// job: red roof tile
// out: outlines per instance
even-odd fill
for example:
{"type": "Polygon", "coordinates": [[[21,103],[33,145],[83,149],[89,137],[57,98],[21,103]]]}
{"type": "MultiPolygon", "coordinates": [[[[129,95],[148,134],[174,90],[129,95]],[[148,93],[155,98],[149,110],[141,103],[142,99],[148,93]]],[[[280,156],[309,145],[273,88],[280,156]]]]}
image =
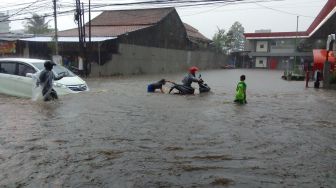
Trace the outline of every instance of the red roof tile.
{"type": "Polygon", "coordinates": [[[199,39],[201,40],[210,42],[211,40],[206,37],[202,34],[196,29],[188,24],[184,23],[183,22],[185,29],[186,27],[187,34],[189,37],[199,39]]]}
{"type": "MultiPolygon", "coordinates": [[[[116,37],[120,35],[149,27],[153,26],[160,21],[175,9],[173,8],[159,8],[155,9],[147,9],[125,10],[117,10],[105,11],[99,15],[91,21],[91,35],[98,37],[116,37]]],[[[187,24],[184,24],[187,32],[187,35],[191,38],[207,41],[212,41],[203,35],[198,31],[198,30],[187,24]]],[[[74,36],[78,36],[78,28],[66,30],[58,32],[59,36],[67,37],[74,36]]],[[[86,23],[86,34],[88,37],[88,23],[86,23]]]]}
{"type": "Polygon", "coordinates": [[[159,8],[155,9],[147,9],[125,10],[115,10],[105,11],[101,14],[92,20],[91,23],[92,26],[120,26],[141,25],[150,25],[154,24],[158,22],[168,15],[170,12],[174,10],[174,8],[159,8]]]}

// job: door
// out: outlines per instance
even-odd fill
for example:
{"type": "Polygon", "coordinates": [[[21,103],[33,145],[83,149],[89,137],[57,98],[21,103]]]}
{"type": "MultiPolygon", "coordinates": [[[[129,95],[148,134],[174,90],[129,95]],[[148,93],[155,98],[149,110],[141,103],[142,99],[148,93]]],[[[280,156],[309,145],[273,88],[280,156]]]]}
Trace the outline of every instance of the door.
{"type": "Polygon", "coordinates": [[[32,92],[33,82],[32,78],[26,76],[28,72],[29,73],[34,73],[36,72],[34,68],[27,64],[19,63],[17,63],[17,74],[16,81],[17,79],[16,85],[18,92],[22,94],[23,97],[30,97],[32,96],[32,92]]]}
{"type": "Polygon", "coordinates": [[[17,96],[16,85],[16,79],[14,78],[18,77],[15,75],[16,69],[16,63],[14,62],[0,62],[0,93],[17,96]]]}
{"type": "Polygon", "coordinates": [[[32,79],[28,77],[25,77],[26,73],[34,73],[35,71],[31,66],[16,62],[12,61],[3,61],[1,62],[0,63],[0,93],[1,93],[14,96],[25,97],[31,97],[32,95],[32,79]]]}
{"type": "Polygon", "coordinates": [[[274,69],[272,70],[277,69],[278,61],[276,58],[271,58],[270,61],[270,69],[274,69]]]}

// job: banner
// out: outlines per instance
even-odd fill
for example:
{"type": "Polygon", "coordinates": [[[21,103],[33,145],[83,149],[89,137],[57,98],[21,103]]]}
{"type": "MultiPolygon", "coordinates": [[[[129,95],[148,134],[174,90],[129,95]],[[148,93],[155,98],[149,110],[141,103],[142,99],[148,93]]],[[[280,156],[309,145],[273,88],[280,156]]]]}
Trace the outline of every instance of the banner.
{"type": "Polygon", "coordinates": [[[16,53],[16,42],[8,41],[0,41],[0,54],[5,54],[16,53]]]}
{"type": "MultiPolygon", "coordinates": [[[[317,69],[321,71],[323,70],[324,62],[326,61],[327,51],[328,50],[322,49],[315,49],[313,50],[314,62],[314,67],[315,71],[317,69]]],[[[328,55],[328,60],[331,64],[331,68],[332,70],[334,69],[335,59],[333,51],[330,51],[328,55]]]]}

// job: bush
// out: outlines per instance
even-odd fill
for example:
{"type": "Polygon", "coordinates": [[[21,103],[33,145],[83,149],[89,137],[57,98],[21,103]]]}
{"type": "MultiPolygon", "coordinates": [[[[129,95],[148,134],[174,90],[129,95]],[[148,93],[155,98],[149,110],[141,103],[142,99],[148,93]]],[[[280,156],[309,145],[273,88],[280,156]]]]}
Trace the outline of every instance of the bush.
{"type": "Polygon", "coordinates": [[[330,84],[336,84],[336,72],[332,72],[334,73],[331,73],[330,80],[330,84]]]}

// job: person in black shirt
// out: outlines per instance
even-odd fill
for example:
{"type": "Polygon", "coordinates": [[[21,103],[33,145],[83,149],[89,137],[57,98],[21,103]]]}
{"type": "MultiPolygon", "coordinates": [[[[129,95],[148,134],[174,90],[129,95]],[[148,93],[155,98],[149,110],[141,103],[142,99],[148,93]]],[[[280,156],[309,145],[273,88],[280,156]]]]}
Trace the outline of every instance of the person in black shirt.
{"type": "Polygon", "coordinates": [[[53,88],[53,81],[62,79],[65,76],[62,76],[56,77],[52,71],[54,65],[56,65],[56,64],[50,61],[48,61],[44,63],[44,65],[45,69],[40,73],[38,81],[36,84],[36,86],[37,86],[41,85],[42,89],[42,93],[44,101],[48,101],[56,99],[58,99],[57,93],[53,88]]]}
{"type": "Polygon", "coordinates": [[[149,84],[147,88],[147,92],[152,93],[154,93],[156,89],[160,89],[160,90],[163,94],[164,92],[162,88],[162,86],[166,84],[166,82],[171,82],[164,79],[161,79],[161,80],[155,83],[149,84]]]}

